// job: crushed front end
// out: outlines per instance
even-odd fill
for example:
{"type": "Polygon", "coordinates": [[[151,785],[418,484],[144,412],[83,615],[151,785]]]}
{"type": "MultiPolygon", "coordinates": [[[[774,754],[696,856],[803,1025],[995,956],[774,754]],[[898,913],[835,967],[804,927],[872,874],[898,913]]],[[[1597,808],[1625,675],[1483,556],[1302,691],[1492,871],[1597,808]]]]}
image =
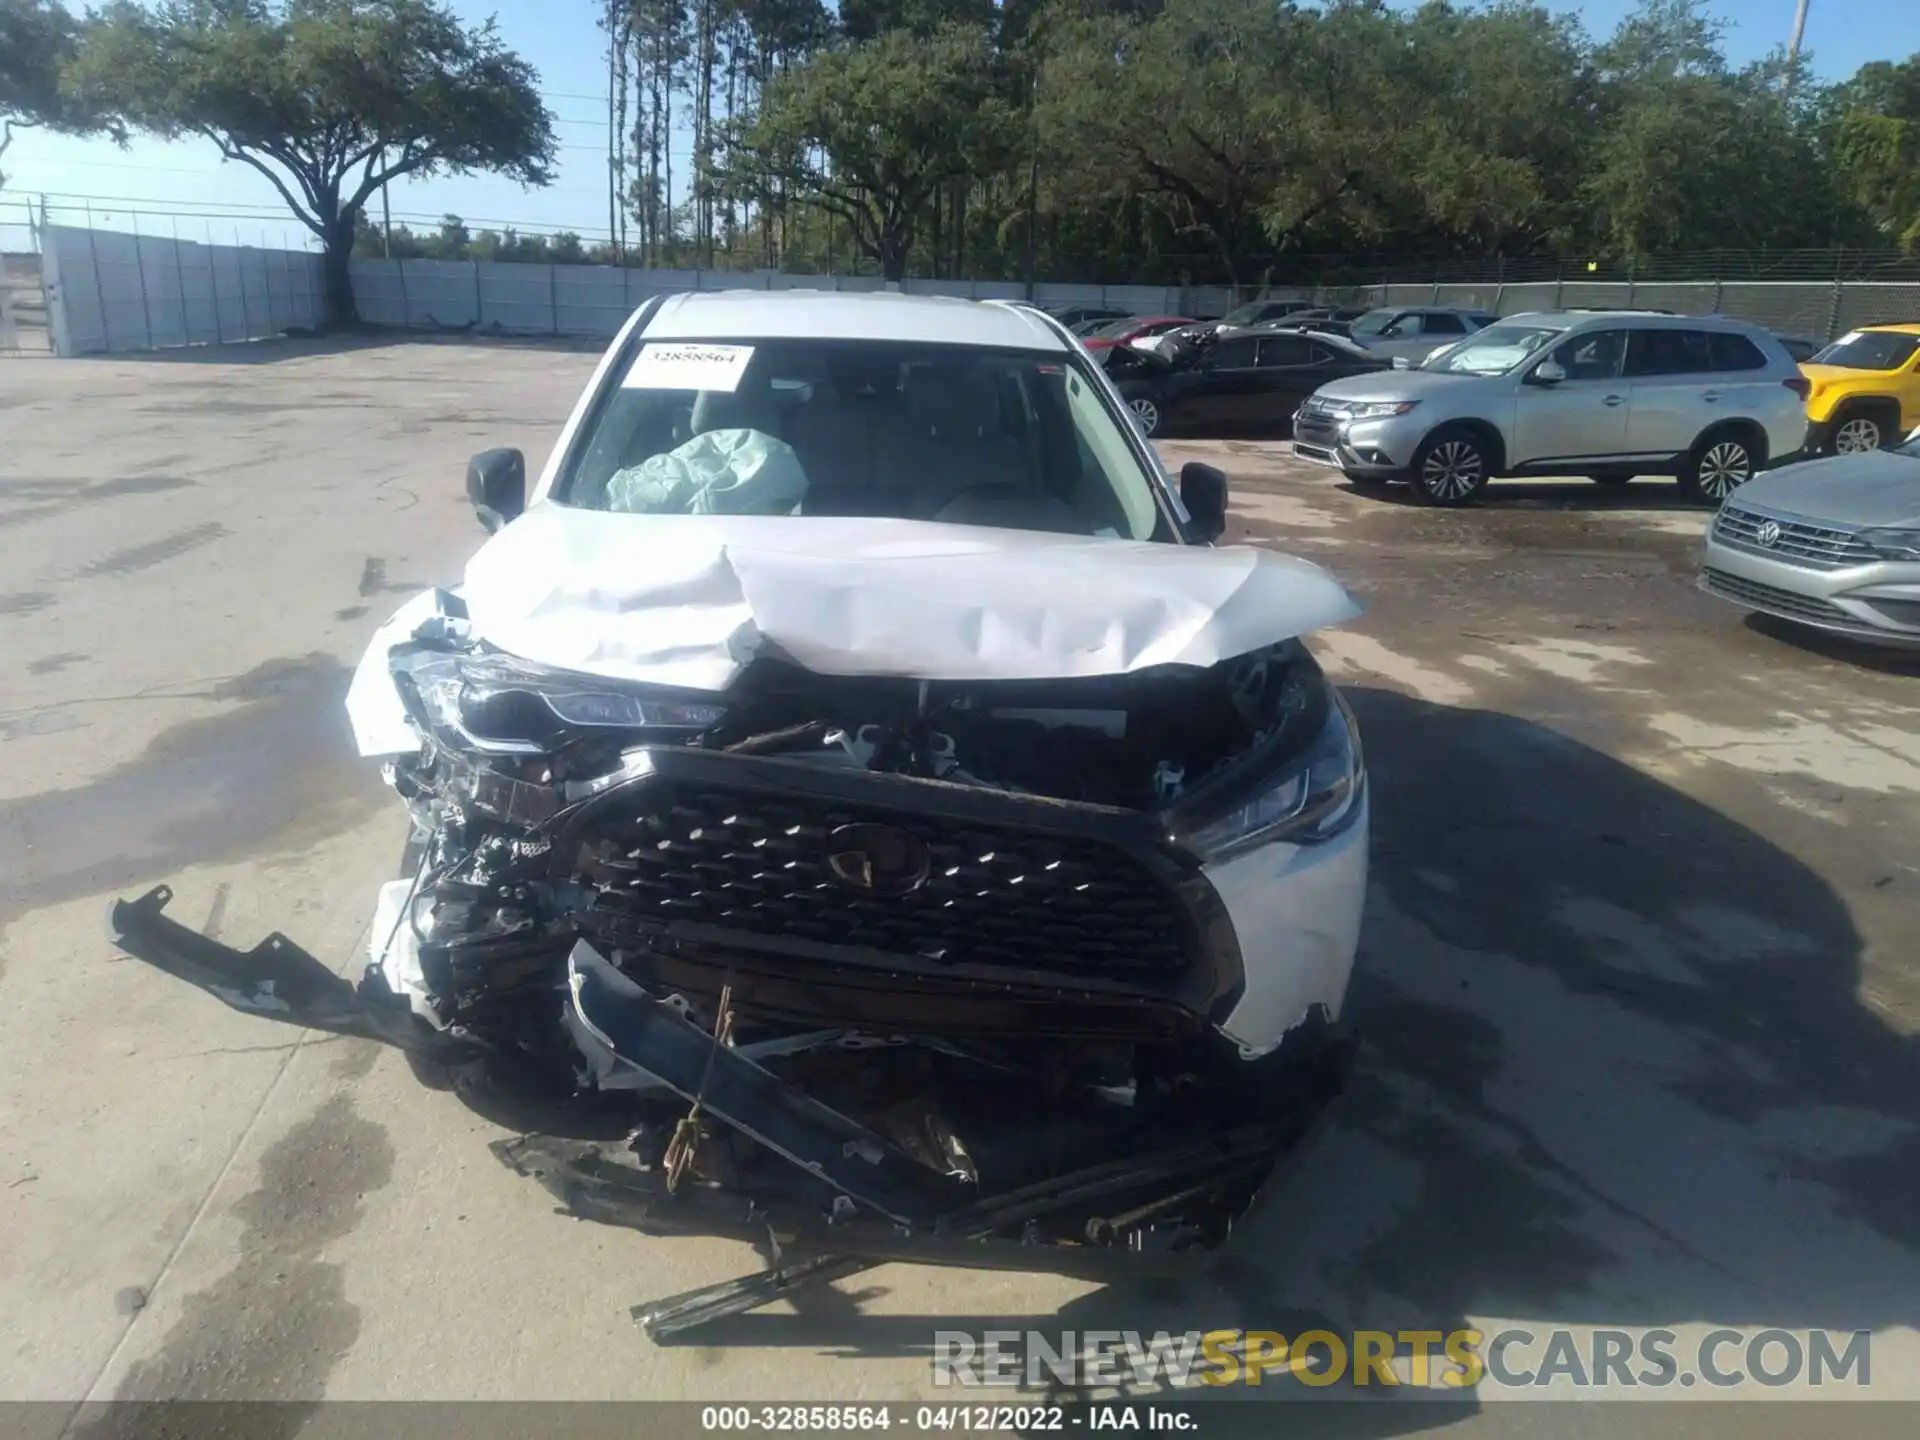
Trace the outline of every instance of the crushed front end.
{"type": "Polygon", "coordinates": [[[954,682],[817,674],[769,655],[754,659],[723,693],[644,686],[533,664],[489,648],[444,593],[436,616],[387,651],[385,667],[417,748],[390,758],[386,774],[414,817],[408,871],[381,891],[364,977],[354,986],[280,935],[239,953],[169,921],[166,889],[114,906],[120,946],[251,1014],[392,1044],[464,1087],[571,1099],[618,1116],[621,1142],[529,1134],[494,1148],[582,1215],[655,1233],[726,1234],[773,1244],[782,1261],[765,1278],[648,1310],[658,1333],[760,1303],[804,1277],[829,1278],[891,1259],[1102,1274],[1219,1244],[1273,1167],[1339,1088],[1350,1050],[1338,1022],[1357,935],[1366,864],[1366,778],[1351,714],[1300,643],[1292,638],[1210,668],[1167,666],[1111,676],[954,682]]]}

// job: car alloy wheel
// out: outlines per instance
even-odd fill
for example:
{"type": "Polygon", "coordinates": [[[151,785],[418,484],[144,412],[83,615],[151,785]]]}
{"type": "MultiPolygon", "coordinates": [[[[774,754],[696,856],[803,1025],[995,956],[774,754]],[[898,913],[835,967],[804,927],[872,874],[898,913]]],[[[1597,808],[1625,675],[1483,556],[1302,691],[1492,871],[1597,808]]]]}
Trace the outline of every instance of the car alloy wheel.
{"type": "Polygon", "coordinates": [[[1879,424],[1871,418],[1864,416],[1857,416],[1844,421],[1834,432],[1833,447],[1836,454],[1855,454],[1881,449],[1884,444],[1879,424]]]}
{"type": "Polygon", "coordinates": [[[1753,457],[1747,446],[1736,440],[1724,439],[1712,443],[1699,458],[1697,488],[1703,498],[1720,502],[1753,476],[1753,457]]]}
{"type": "Polygon", "coordinates": [[[1484,452],[1474,441],[1464,438],[1443,438],[1429,447],[1420,462],[1416,480],[1423,497],[1436,504],[1447,505],[1459,504],[1473,496],[1487,481],[1487,464],[1484,452]]]}
{"type": "Polygon", "coordinates": [[[1145,434],[1152,436],[1158,433],[1160,425],[1160,413],[1157,406],[1152,400],[1142,397],[1130,401],[1130,407],[1137,418],[1145,434]]]}

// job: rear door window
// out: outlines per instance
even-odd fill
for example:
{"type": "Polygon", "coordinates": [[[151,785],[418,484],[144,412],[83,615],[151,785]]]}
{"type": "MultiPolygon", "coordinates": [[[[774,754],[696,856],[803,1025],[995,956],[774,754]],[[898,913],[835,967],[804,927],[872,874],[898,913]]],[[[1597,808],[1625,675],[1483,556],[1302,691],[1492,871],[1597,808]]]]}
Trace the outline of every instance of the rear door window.
{"type": "Polygon", "coordinates": [[[1432,312],[1423,317],[1422,333],[1429,335],[1461,335],[1467,333],[1467,327],[1459,316],[1450,313],[1432,312]]]}
{"type": "Polygon", "coordinates": [[[1709,332],[1709,347],[1713,371],[1720,372],[1754,371],[1764,369],[1768,362],[1764,353],[1746,336],[1731,332],[1709,332]]]}
{"type": "Polygon", "coordinates": [[[1704,331],[1662,327],[1631,331],[1627,352],[1625,374],[1629,377],[1640,378],[1711,373],[1714,368],[1709,335],[1704,331]]]}

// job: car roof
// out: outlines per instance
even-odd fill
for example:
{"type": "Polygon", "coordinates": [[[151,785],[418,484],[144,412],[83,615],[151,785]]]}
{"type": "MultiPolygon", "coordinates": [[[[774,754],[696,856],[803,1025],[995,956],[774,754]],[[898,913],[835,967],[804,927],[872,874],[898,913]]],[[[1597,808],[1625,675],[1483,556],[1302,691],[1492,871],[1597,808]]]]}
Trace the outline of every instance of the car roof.
{"type": "Polygon", "coordinates": [[[1886,332],[1920,336],[1920,322],[1889,322],[1856,327],[1863,331],[1886,332]]]}
{"type": "Polygon", "coordinates": [[[736,289],[677,293],[664,297],[644,326],[645,338],[719,341],[799,338],[914,342],[1066,353],[1069,344],[1038,311],[1022,304],[889,292],[736,289]]]}
{"type": "Polygon", "coordinates": [[[1547,310],[1512,314],[1499,317],[1504,322],[1537,322],[1556,323],[1569,328],[1580,325],[1607,326],[1626,320],[1648,328],[1696,329],[1721,329],[1742,333],[1770,334],[1764,327],[1728,315],[1678,315],[1671,312],[1650,310],[1547,310]]]}

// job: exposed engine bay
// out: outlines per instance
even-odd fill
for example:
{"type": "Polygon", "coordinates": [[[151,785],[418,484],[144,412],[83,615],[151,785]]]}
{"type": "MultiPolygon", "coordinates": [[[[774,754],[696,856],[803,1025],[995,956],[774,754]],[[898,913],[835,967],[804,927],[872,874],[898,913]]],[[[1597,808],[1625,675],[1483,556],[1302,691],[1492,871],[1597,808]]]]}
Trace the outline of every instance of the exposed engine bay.
{"type": "Polygon", "coordinates": [[[1049,680],[942,681],[818,674],[772,654],[755,657],[724,692],[632,684],[519,660],[476,639],[457,598],[441,592],[441,614],[385,657],[419,747],[385,766],[414,820],[405,873],[381,890],[364,978],[354,987],[280,935],[238,953],[167,920],[165,887],[114,909],[121,947],[255,1014],[399,1045],[424,1077],[479,1096],[511,1090],[617,1117],[622,1142],[578,1138],[559,1126],[495,1146],[503,1161],[545,1183],[576,1213],[649,1231],[734,1234],[808,1261],[649,1310],[656,1335],[764,1302],[787,1288],[894,1259],[1086,1273],[1220,1244],[1274,1165],[1339,1086],[1349,1052],[1324,1005],[1256,1044],[1225,1026],[1247,986],[1239,936],[1205,868],[1278,834],[1334,833],[1364,801],[1364,773],[1346,707],[1297,639],[1219,663],[1049,680]]]}

